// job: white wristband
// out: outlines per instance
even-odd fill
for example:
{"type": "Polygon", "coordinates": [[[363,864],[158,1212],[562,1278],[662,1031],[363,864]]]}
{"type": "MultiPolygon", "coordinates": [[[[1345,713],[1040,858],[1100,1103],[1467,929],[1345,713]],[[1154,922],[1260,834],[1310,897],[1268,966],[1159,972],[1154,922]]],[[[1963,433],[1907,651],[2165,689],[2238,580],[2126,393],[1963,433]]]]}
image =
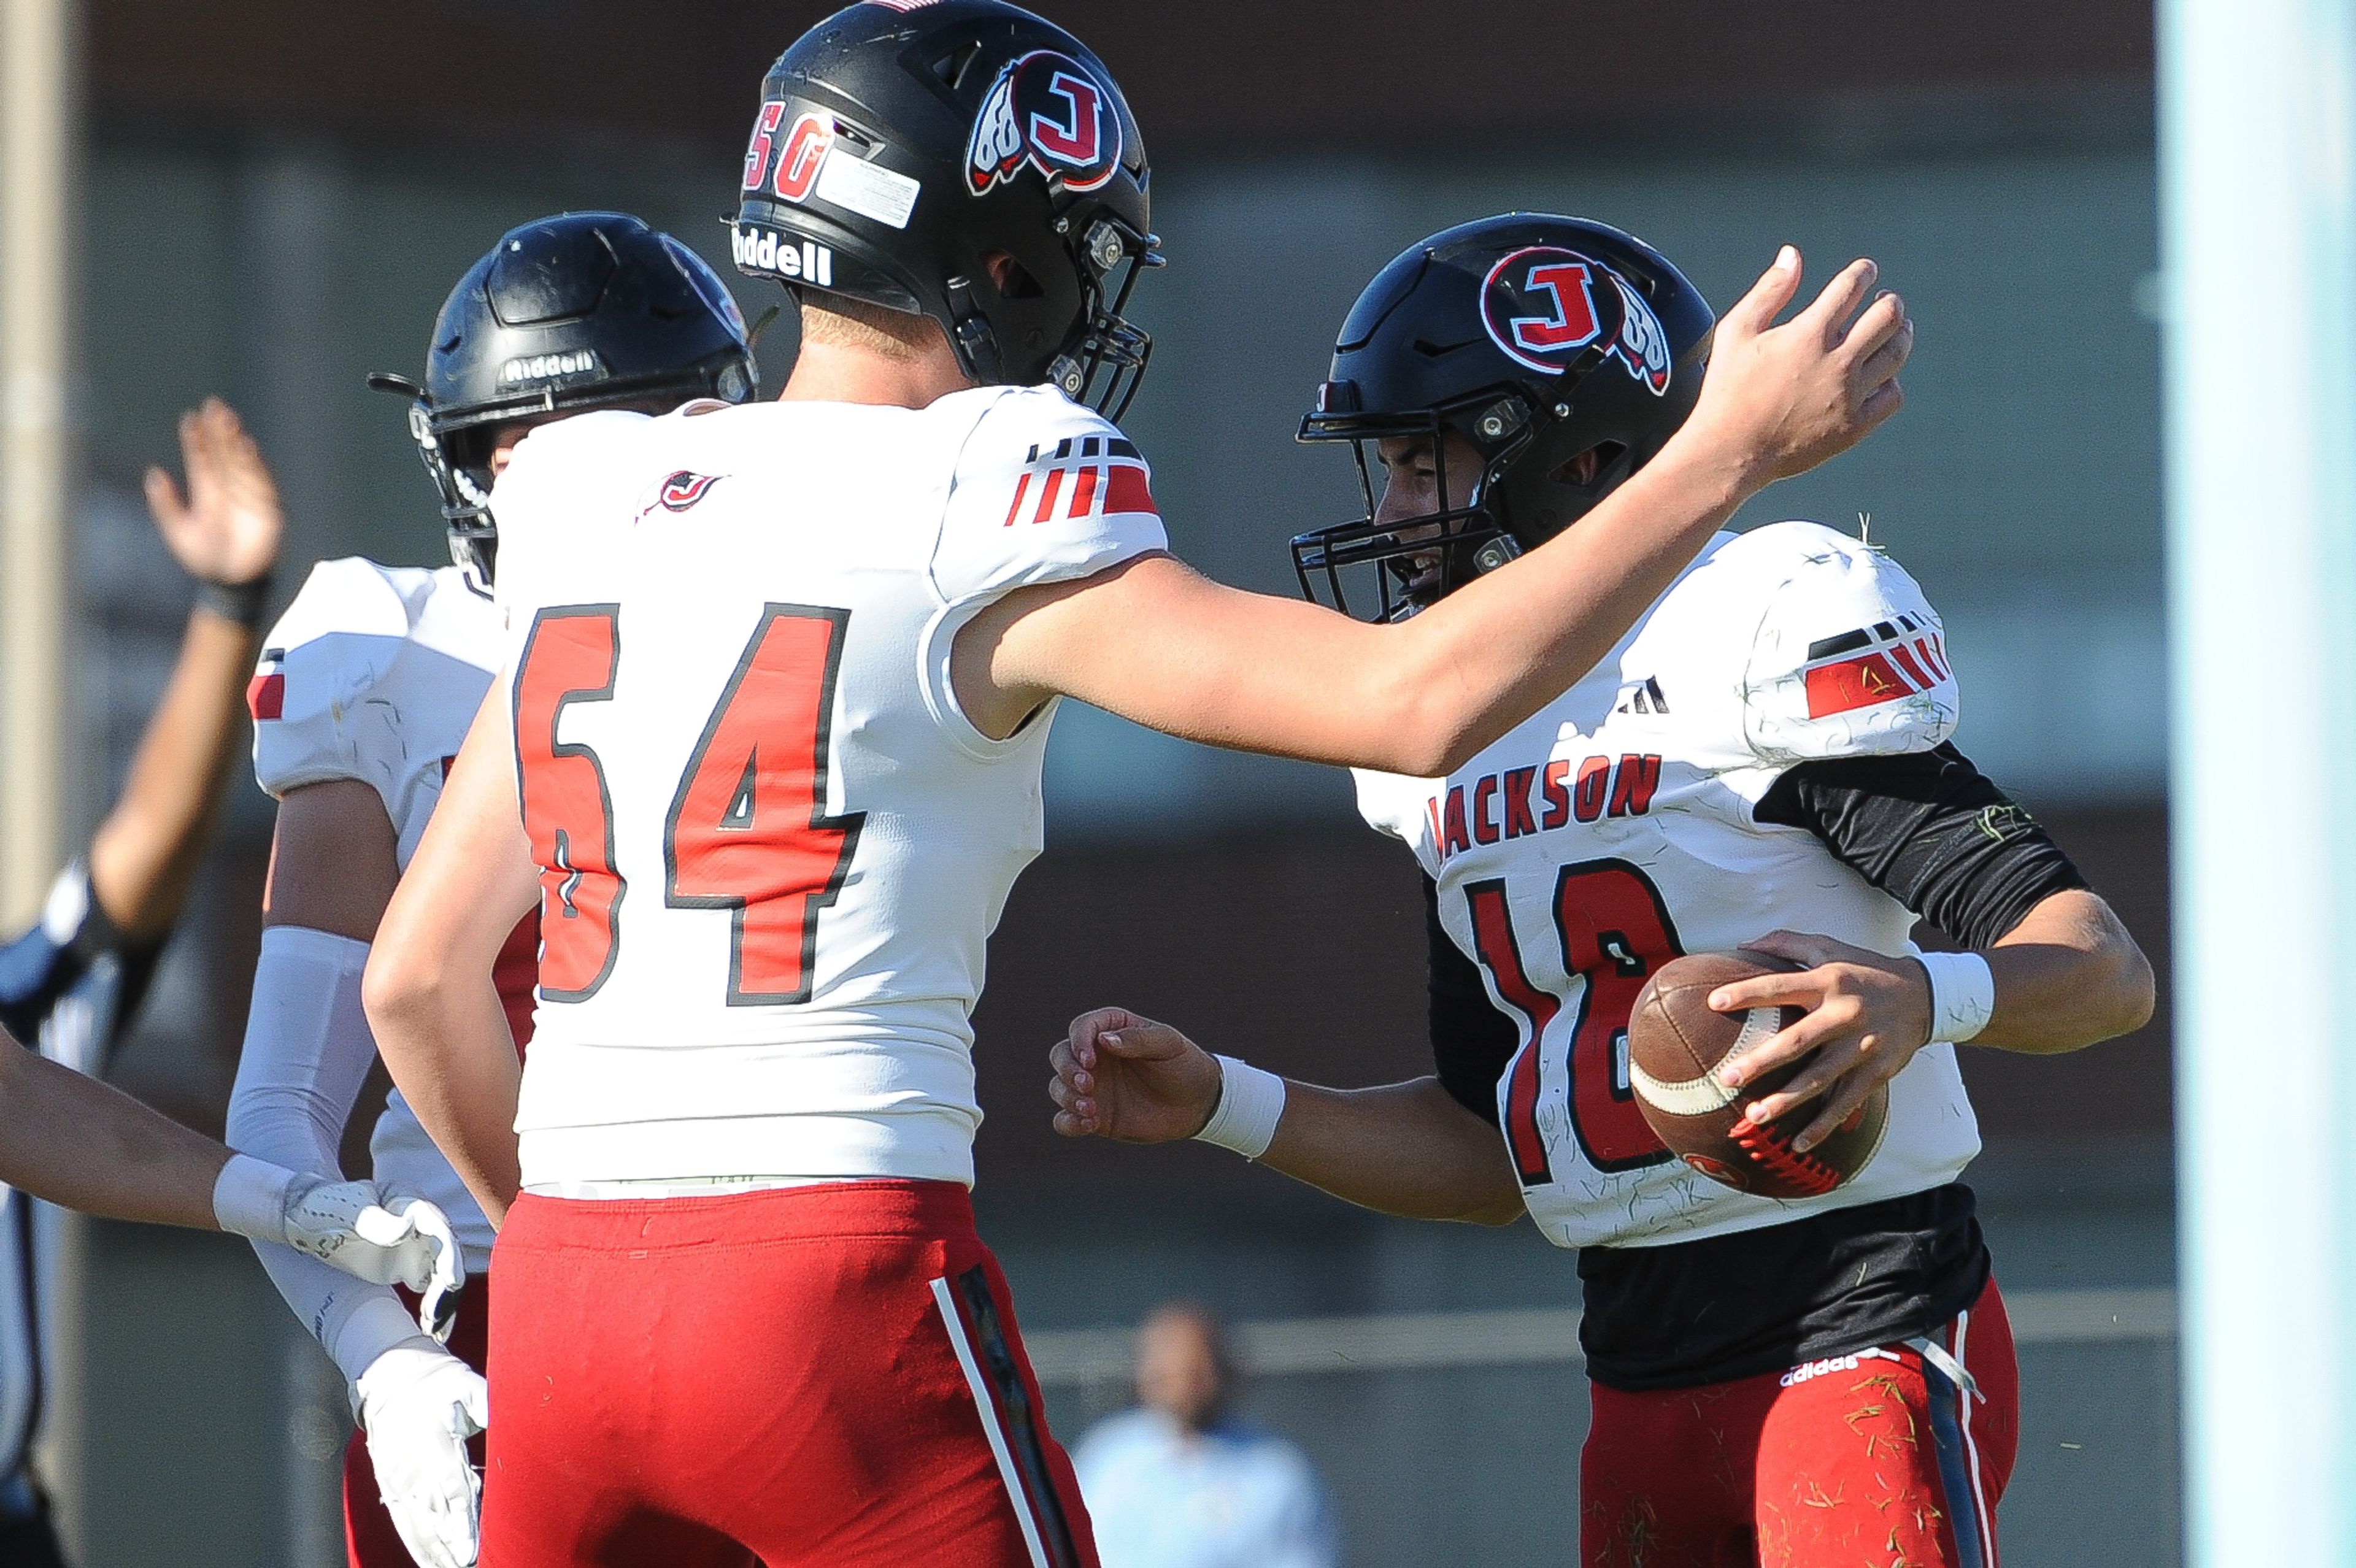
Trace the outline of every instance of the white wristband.
{"type": "Polygon", "coordinates": [[[1226,1148],[1257,1160],[1269,1146],[1285,1106],[1286,1089],[1283,1078],[1231,1057],[1219,1055],[1223,1081],[1218,1103],[1208,1122],[1194,1137],[1226,1148]]]}
{"type": "Polygon", "coordinates": [[[283,1243],[286,1240],[285,1211],[287,1192],[297,1176],[286,1168],[243,1154],[233,1155],[218,1174],[212,1200],[215,1215],[221,1231],[267,1242],[283,1243]]]}
{"type": "Polygon", "coordinates": [[[1974,1039],[1986,1028],[1993,1013],[1996,998],[1993,973],[1986,959],[1977,953],[1920,953],[1917,957],[1929,977],[1932,1012],[1931,1040],[1961,1043],[1974,1039]]]}

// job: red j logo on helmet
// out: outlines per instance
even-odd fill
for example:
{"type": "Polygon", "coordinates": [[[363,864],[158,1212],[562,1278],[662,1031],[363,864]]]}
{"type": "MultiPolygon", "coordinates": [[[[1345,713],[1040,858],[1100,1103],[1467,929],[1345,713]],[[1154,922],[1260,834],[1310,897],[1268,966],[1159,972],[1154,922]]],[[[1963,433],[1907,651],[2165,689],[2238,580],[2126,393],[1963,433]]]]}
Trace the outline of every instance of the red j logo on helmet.
{"type": "Polygon", "coordinates": [[[1650,304],[1615,272],[1587,257],[1559,247],[1541,245],[1520,249],[1501,259],[1489,271],[1483,288],[1483,322],[1495,345],[1518,364],[1543,374],[1562,375],[1590,347],[1600,345],[1654,394],[1665,393],[1672,373],[1666,336],[1650,304]]]}
{"type": "Polygon", "coordinates": [[[1008,64],[986,96],[975,124],[967,156],[969,186],[974,196],[985,195],[1028,166],[1061,181],[1067,189],[1083,192],[1099,188],[1111,179],[1121,155],[1121,125],[1113,94],[1081,62],[1053,50],[1035,50],[1008,64]]]}

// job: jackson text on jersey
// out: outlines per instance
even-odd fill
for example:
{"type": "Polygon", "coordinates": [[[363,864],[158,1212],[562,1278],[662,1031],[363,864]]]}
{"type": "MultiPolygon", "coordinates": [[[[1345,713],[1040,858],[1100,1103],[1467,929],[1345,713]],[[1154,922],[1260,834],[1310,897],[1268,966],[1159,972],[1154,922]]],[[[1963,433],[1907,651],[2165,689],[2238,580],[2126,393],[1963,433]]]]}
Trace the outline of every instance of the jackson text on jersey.
{"type": "Polygon", "coordinates": [[[1431,838],[1442,861],[1472,848],[1600,820],[1648,814],[1659,783],[1663,760],[1659,753],[1623,753],[1616,758],[1593,754],[1575,763],[1566,756],[1482,774],[1469,784],[1451,783],[1443,794],[1434,792],[1426,802],[1431,838]]]}

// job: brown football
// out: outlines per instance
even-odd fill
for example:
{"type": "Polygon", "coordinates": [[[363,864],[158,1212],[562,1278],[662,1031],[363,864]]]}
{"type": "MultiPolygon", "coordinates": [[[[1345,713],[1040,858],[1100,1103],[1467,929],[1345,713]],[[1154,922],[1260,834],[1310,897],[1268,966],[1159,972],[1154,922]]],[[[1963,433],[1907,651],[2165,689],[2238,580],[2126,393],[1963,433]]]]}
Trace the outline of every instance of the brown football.
{"type": "Polygon", "coordinates": [[[1631,1016],[1628,1039],[1631,1083],[1644,1115],[1662,1142],[1694,1169],[1735,1189],[1762,1197],[1788,1200],[1823,1196],[1855,1176],[1876,1154],[1887,1125],[1888,1094],[1884,1084],[1821,1145],[1802,1154],[1791,1141],[1822,1111],[1822,1100],[1806,1103],[1765,1126],[1750,1123],[1744,1115],[1751,1102],[1773,1093],[1801,1071],[1806,1058],[1729,1092],[1712,1075],[1719,1062],[1740,1049],[1749,1049],[1804,1016],[1799,1007],[1753,1008],[1742,1014],[1719,1014],[1707,1006],[1708,995],[1720,986],[1770,972],[1801,967],[1766,954],[1742,952],[1690,955],[1664,965],[1644,986],[1631,1016]]]}

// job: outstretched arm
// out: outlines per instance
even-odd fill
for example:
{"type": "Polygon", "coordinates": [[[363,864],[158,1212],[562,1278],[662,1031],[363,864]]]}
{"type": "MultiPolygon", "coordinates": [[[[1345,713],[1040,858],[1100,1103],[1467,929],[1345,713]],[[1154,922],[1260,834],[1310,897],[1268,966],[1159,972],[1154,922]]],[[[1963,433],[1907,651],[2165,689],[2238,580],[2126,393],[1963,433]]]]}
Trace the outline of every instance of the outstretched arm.
{"type": "Polygon", "coordinates": [[[0,1181],[61,1206],[110,1218],[206,1229],[219,1229],[213,1204],[214,1187],[231,1151],[173,1121],[111,1086],[41,1056],[0,1035],[0,1181]]]}
{"type": "Polygon", "coordinates": [[[380,1053],[412,1109],[497,1226],[520,1188],[515,1123],[521,1068],[492,976],[496,956],[519,921],[540,901],[539,878],[519,815],[506,681],[495,682],[455,762],[423,840],[385,911],[367,968],[363,998],[380,1053]]]}
{"type": "Polygon", "coordinates": [[[181,1125],[109,1085],[31,1051],[0,1033],[0,1180],[45,1200],[104,1217],[229,1232],[295,1247],[364,1279],[404,1283],[418,1291],[452,1288],[465,1277],[446,1221],[422,1200],[391,1213],[373,1182],[339,1182],[241,1156],[181,1125]]]}
{"type": "MultiPolygon", "coordinates": [[[[1522,1196],[1495,1129],[1464,1108],[1431,1076],[1355,1091],[1284,1081],[1282,1109],[1259,1162],[1355,1204],[1403,1217],[1506,1225],[1524,1212],[1522,1196]]],[[[1102,1136],[1126,1142],[1158,1144],[1202,1134],[1221,1104],[1227,1066],[1172,1027],[1112,1008],[1082,1015],[1051,1052],[1049,1093],[1057,1107],[1055,1128],[1063,1136],[1102,1136]]]]}
{"type": "Polygon", "coordinates": [[[189,484],[186,498],[163,468],[149,469],[146,498],[159,530],[177,560],[205,586],[189,619],[177,665],[135,754],[123,792],[93,837],[89,858],[91,889],[107,917],[134,944],[160,941],[178,915],[209,836],[209,825],[239,749],[245,683],[254,663],[259,622],[284,527],[273,482],[254,443],[226,404],[214,398],[181,419],[179,434],[189,484]]]}
{"type": "Polygon", "coordinates": [[[961,631],[955,647],[954,681],[960,704],[986,733],[1007,735],[1047,697],[1065,693],[1172,734],[1223,746],[1429,777],[1451,771],[1568,688],[1613,645],[1742,502],[1774,479],[1804,471],[1860,441],[1901,404],[1895,377],[1912,347],[1912,328],[1895,294],[1868,301],[1877,273],[1870,261],[1855,262],[1788,325],[1773,323],[1798,291],[1799,260],[1790,250],[1719,324],[1699,404],[1661,453],[1575,526],[1509,567],[1485,575],[1400,625],[1372,626],[1306,603],[1244,592],[1208,581],[1166,556],[1144,557],[1077,582],[1026,588],[1002,597],[961,631]]]}

